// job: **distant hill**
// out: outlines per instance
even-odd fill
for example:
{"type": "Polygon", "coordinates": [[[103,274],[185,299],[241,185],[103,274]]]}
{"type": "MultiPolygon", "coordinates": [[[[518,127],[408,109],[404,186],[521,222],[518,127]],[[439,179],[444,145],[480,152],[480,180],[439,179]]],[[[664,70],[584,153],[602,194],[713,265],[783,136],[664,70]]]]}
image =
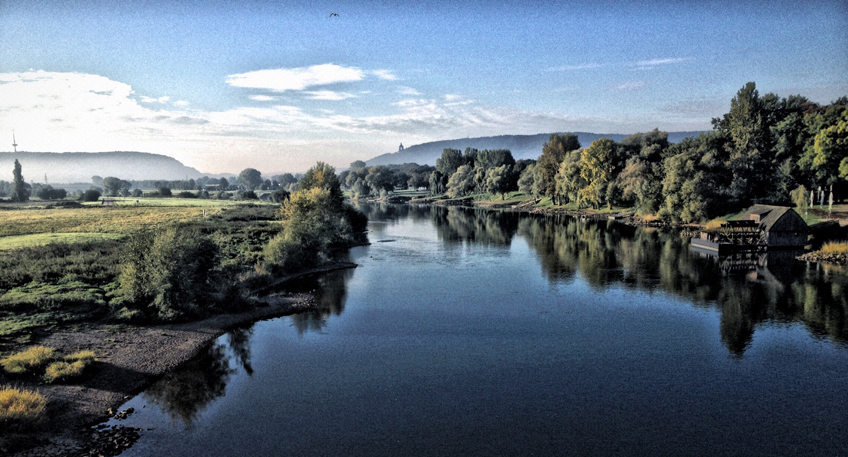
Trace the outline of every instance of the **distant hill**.
{"type": "MultiPolygon", "coordinates": [[[[422,165],[435,165],[436,160],[441,156],[443,150],[447,148],[458,149],[463,151],[468,147],[479,149],[509,149],[515,159],[536,159],[541,153],[543,145],[550,137],[550,132],[532,135],[508,135],[436,141],[407,147],[403,150],[398,152],[383,154],[366,161],[367,166],[378,165],[400,164],[413,162],[422,165]]],[[[630,135],[622,134],[602,134],[582,132],[575,132],[582,146],[587,147],[594,141],[603,137],[609,138],[615,141],[620,141],[630,135]]],[[[669,132],[669,142],[681,142],[685,137],[696,136],[702,132],[692,131],[694,132],[669,132]]]]}
{"type": "Polygon", "coordinates": [[[91,182],[91,178],[96,175],[103,177],[112,176],[127,180],[140,180],[149,179],[166,180],[195,179],[203,176],[198,170],[184,165],[172,157],[157,154],[137,152],[103,152],[95,153],[73,152],[58,153],[42,152],[17,152],[15,153],[0,153],[0,180],[11,181],[15,158],[21,162],[24,179],[28,182],[43,183],[45,174],[49,183],[66,183],[91,182]]]}

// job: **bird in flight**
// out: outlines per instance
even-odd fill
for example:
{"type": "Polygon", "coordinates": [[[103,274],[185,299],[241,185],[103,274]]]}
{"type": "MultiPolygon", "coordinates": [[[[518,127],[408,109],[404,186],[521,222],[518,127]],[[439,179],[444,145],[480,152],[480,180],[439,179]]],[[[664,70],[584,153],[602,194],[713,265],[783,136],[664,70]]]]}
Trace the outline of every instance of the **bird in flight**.
{"type": "Polygon", "coordinates": [[[331,13],[329,17],[335,17],[333,16],[337,17],[340,15],[336,13],[331,13]]]}

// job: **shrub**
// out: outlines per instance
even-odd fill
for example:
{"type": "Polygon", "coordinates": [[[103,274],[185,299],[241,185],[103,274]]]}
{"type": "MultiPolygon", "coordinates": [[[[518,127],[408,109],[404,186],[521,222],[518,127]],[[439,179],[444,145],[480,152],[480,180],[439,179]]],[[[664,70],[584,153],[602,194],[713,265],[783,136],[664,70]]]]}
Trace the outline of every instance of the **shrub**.
{"type": "Polygon", "coordinates": [[[193,229],[183,229],[179,227],[171,227],[160,233],[143,232],[131,237],[127,244],[119,278],[120,292],[130,302],[154,310],[161,319],[169,320],[178,318],[185,314],[196,314],[214,287],[211,283],[212,271],[218,264],[218,247],[210,238],[193,229]]]}
{"type": "Polygon", "coordinates": [[[824,255],[848,255],[848,242],[844,241],[839,242],[828,242],[823,245],[820,251],[824,255]]]}
{"type": "Polygon", "coordinates": [[[37,392],[8,387],[5,387],[0,390],[0,423],[12,422],[19,423],[35,422],[42,418],[46,407],[47,401],[45,397],[37,392]]]}
{"type": "Polygon", "coordinates": [[[24,351],[17,353],[0,360],[0,364],[6,372],[10,374],[21,375],[29,373],[35,370],[39,370],[50,362],[54,358],[55,350],[44,346],[35,346],[29,348],[24,351]]]}
{"type": "Polygon", "coordinates": [[[43,378],[45,382],[52,383],[56,381],[63,381],[69,379],[78,377],[82,375],[88,363],[80,360],[74,362],[58,361],[51,363],[46,369],[43,378]]]}
{"type": "Polygon", "coordinates": [[[160,187],[158,191],[159,195],[163,197],[170,197],[172,196],[172,192],[170,188],[166,187],[160,187]]]}
{"type": "Polygon", "coordinates": [[[197,198],[197,196],[195,193],[188,191],[182,191],[177,194],[178,199],[179,198],[197,198]]]}
{"type": "Polygon", "coordinates": [[[101,196],[101,192],[95,189],[89,189],[84,192],[81,196],[81,200],[85,202],[94,202],[99,200],[101,196]]]}

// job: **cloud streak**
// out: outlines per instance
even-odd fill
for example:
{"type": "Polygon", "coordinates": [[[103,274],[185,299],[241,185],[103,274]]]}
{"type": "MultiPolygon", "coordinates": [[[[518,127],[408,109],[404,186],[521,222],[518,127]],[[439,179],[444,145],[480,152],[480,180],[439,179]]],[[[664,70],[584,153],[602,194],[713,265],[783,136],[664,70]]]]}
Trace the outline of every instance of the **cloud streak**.
{"type": "Polygon", "coordinates": [[[341,83],[361,81],[365,76],[365,72],[357,67],[348,67],[332,64],[323,64],[306,67],[271,69],[259,70],[245,73],[229,75],[226,80],[227,84],[236,87],[268,90],[275,92],[298,91],[317,86],[341,83]]]}

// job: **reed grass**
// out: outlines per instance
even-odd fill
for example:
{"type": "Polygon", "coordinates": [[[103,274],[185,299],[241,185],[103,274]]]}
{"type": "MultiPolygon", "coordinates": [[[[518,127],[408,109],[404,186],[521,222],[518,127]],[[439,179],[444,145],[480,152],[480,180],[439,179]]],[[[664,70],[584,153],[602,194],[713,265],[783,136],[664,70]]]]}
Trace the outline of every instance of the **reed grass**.
{"type": "Polygon", "coordinates": [[[22,351],[14,354],[0,360],[0,364],[7,373],[15,375],[23,375],[42,368],[54,359],[55,349],[43,346],[34,346],[22,351]]]}
{"type": "Polygon", "coordinates": [[[3,387],[0,391],[0,423],[12,422],[19,423],[30,423],[38,421],[43,417],[47,402],[46,398],[37,392],[9,387],[3,387]]]}

